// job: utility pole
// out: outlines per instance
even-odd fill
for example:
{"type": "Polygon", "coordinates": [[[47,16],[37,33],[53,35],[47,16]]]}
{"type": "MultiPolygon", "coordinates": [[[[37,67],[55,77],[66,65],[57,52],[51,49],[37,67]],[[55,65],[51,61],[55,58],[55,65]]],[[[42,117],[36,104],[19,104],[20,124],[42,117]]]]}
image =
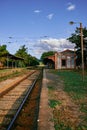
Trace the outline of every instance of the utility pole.
{"type": "Polygon", "coordinates": [[[71,21],[69,22],[71,25],[79,23],[80,25],[80,30],[81,42],[81,52],[82,64],[82,79],[84,83],[84,51],[83,38],[83,30],[82,23],[80,22],[75,22],[71,21]]]}
{"type": "Polygon", "coordinates": [[[82,23],[80,23],[80,27],[81,39],[81,48],[82,60],[82,78],[84,82],[84,51],[83,38],[83,30],[82,23]]]}

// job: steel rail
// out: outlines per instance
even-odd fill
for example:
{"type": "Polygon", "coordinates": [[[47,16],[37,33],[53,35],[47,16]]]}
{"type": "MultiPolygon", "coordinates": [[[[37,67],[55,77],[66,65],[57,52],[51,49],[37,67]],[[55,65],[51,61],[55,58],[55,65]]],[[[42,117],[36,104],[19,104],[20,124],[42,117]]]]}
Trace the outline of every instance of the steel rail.
{"type": "MultiPolygon", "coordinates": [[[[12,127],[20,112],[22,108],[28,97],[36,83],[39,77],[40,76],[38,76],[33,83],[29,89],[29,90],[26,95],[20,106],[17,111],[11,122],[8,127],[7,130],[10,130],[12,127]]],[[[40,74],[39,73],[39,75],[40,75],[40,74]]]]}

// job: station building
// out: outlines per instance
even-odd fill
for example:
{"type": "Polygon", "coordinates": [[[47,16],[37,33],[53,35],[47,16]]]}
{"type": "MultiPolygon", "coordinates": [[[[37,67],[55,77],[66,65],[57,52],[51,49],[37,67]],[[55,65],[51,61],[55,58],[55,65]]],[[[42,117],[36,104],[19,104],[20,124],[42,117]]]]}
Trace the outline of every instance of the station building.
{"type": "Polygon", "coordinates": [[[61,52],[58,52],[51,56],[49,56],[46,58],[47,62],[48,68],[50,67],[51,69],[51,67],[55,69],[72,69],[76,68],[76,56],[74,51],[68,49],[61,52]]]}

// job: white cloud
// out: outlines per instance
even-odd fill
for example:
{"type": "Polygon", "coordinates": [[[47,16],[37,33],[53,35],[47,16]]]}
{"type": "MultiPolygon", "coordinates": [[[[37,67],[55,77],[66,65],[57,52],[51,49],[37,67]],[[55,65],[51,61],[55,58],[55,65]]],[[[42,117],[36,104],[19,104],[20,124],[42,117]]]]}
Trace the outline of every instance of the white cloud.
{"type": "Polygon", "coordinates": [[[72,48],[73,47],[73,43],[72,45],[68,40],[62,38],[60,39],[48,38],[50,39],[44,39],[46,40],[42,39],[41,41],[43,46],[44,44],[47,48],[51,48],[50,49],[55,51],[67,49],[65,48],[72,48]]]}
{"type": "Polygon", "coordinates": [[[73,49],[75,45],[70,42],[67,40],[62,38],[60,39],[48,38],[50,39],[42,39],[38,40],[36,44],[34,46],[34,53],[40,57],[43,52],[54,51],[58,51],[56,52],[62,51],[66,49],[73,49]]]}
{"type": "Polygon", "coordinates": [[[56,52],[62,51],[66,49],[73,49],[75,45],[70,42],[67,40],[63,38],[59,39],[53,38],[44,38],[37,40],[36,40],[25,38],[24,41],[24,43],[20,44],[22,43],[18,44],[18,42],[16,42],[11,45],[12,44],[8,44],[7,47],[8,51],[13,54],[17,51],[20,47],[21,46],[25,44],[26,47],[28,47],[28,53],[31,54],[31,55],[36,57],[39,58],[41,57],[42,53],[50,51],[58,51],[56,52]],[[14,45],[13,49],[12,46],[13,45],[14,45]]]}
{"type": "Polygon", "coordinates": [[[40,10],[34,10],[35,11],[33,12],[38,14],[42,11],[40,10]]]}
{"type": "Polygon", "coordinates": [[[76,6],[73,4],[72,3],[68,3],[68,5],[67,10],[70,11],[75,10],[76,6]]]}
{"type": "Polygon", "coordinates": [[[54,14],[52,13],[50,14],[46,17],[50,20],[53,18],[54,14]]]}

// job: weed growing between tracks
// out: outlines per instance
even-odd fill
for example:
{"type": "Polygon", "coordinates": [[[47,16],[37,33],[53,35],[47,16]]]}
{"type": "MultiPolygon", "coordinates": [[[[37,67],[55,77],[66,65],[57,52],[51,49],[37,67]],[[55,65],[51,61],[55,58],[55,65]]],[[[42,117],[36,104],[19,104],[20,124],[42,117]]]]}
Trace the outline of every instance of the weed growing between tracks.
{"type": "Polygon", "coordinates": [[[72,71],[60,71],[52,70],[54,71],[50,71],[54,78],[52,78],[53,82],[53,84],[51,80],[51,83],[48,83],[49,97],[49,98],[52,102],[51,107],[53,110],[53,117],[52,121],[54,121],[54,124],[55,130],[87,130],[87,77],[85,74],[84,81],[83,83],[82,78],[82,77],[80,73],[72,71]],[[62,89],[62,84],[59,82],[64,81],[62,83],[64,84],[62,89]],[[59,103],[57,105],[57,101],[61,103],[59,103]],[[58,82],[59,83],[56,83],[56,79],[58,82]],[[56,104],[55,102],[56,100],[56,104]]]}

